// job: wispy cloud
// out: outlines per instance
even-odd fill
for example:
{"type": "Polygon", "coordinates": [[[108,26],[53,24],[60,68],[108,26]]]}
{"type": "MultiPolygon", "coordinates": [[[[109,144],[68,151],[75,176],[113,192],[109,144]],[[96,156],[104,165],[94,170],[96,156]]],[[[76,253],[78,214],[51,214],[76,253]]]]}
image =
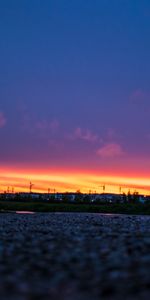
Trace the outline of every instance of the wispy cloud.
{"type": "Polygon", "coordinates": [[[36,127],[34,128],[42,132],[49,132],[54,133],[58,130],[59,126],[59,121],[55,119],[54,119],[50,121],[46,120],[37,121],[34,125],[36,127]]]}
{"type": "Polygon", "coordinates": [[[44,139],[49,140],[57,134],[60,125],[58,120],[54,119],[50,120],[45,119],[37,120],[31,120],[30,118],[26,121],[28,121],[28,126],[26,126],[26,128],[30,133],[31,134],[36,136],[37,137],[44,139]]]}
{"type": "Polygon", "coordinates": [[[0,128],[4,127],[6,125],[7,121],[5,116],[3,112],[0,111],[0,128]]]}
{"type": "Polygon", "coordinates": [[[57,133],[58,129],[59,129],[60,125],[59,121],[55,118],[51,119],[45,118],[37,118],[39,117],[35,114],[31,113],[27,107],[22,105],[20,110],[21,114],[21,119],[22,129],[29,133],[30,134],[43,138],[50,139],[50,137],[56,133],[57,133]]]}
{"type": "Polygon", "coordinates": [[[69,139],[76,140],[82,140],[88,142],[93,143],[97,141],[98,141],[98,135],[92,132],[91,130],[87,129],[83,129],[79,127],[77,127],[74,131],[73,133],[68,135],[69,139]]]}
{"type": "Polygon", "coordinates": [[[111,140],[115,140],[113,139],[117,138],[118,134],[115,130],[114,128],[108,128],[106,135],[106,138],[110,141],[111,140]]]}
{"type": "Polygon", "coordinates": [[[110,158],[122,156],[124,153],[124,152],[120,144],[116,143],[108,143],[104,145],[97,150],[97,155],[101,157],[102,158],[110,158]]]}
{"type": "Polygon", "coordinates": [[[147,100],[150,99],[150,92],[142,90],[143,89],[137,89],[133,91],[130,96],[130,100],[135,103],[139,103],[147,100]]]}

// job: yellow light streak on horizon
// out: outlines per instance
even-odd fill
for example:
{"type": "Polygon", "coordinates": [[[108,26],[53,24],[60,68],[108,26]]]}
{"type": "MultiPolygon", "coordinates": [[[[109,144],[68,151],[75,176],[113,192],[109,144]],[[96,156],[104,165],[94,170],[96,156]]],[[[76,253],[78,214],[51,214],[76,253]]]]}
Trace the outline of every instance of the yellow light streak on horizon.
{"type": "Polygon", "coordinates": [[[75,191],[79,189],[83,192],[89,192],[89,190],[95,190],[98,192],[103,192],[100,186],[104,184],[106,187],[106,192],[112,191],[118,193],[119,193],[119,187],[122,186],[122,192],[128,192],[129,189],[133,191],[136,189],[139,192],[145,194],[150,194],[150,181],[148,178],[130,177],[114,175],[114,176],[105,176],[97,174],[96,175],[90,172],[81,171],[81,172],[77,171],[73,172],[65,171],[50,171],[52,172],[44,171],[32,171],[22,170],[14,171],[2,170],[0,177],[0,190],[6,190],[8,186],[14,186],[16,192],[23,191],[29,191],[29,183],[31,180],[34,184],[33,190],[37,192],[46,192],[48,188],[56,189],[59,192],[71,191],[75,191]]]}

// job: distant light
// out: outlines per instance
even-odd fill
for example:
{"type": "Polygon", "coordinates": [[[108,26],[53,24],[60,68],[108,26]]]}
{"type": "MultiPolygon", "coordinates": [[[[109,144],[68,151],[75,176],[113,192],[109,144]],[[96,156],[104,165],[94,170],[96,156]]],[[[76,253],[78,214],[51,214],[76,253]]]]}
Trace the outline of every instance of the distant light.
{"type": "Polygon", "coordinates": [[[28,211],[16,211],[17,214],[34,214],[34,212],[28,211]]]}

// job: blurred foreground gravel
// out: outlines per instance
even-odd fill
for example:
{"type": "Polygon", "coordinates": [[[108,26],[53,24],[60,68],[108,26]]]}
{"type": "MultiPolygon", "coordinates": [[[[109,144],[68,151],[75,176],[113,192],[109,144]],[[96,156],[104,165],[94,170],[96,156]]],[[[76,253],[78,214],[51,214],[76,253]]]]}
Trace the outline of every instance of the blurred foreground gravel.
{"type": "Polygon", "coordinates": [[[0,299],[27,300],[25,299],[50,300],[80,300],[84,299],[88,300],[107,299],[150,299],[150,217],[146,216],[132,216],[89,214],[69,213],[52,213],[20,214],[10,213],[6,214],[0,213],[0,299]]]}

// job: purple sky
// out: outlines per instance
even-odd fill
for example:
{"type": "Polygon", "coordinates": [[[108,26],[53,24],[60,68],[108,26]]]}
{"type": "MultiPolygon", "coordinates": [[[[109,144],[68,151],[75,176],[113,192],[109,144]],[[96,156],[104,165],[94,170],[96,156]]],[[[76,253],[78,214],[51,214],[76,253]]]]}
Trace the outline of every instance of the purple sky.
{"type": "Polygon", "coordinates": [[[30,165],[66,168],[83,168],[108,171],[113,169],[114,174],[118,169],[122,173],[128,170],[138,174],[149,174],[150,161],[149,157],[150,147],[150,128],[149,124],[150,114],[150,61],[149,57],[150,49],[150,0],[115,0],[88,0],[51,0],[40,1],[36,0],[0,0],[0,7],[0,141],[0,164],[7,165],[25,164],[30,165]]]}

